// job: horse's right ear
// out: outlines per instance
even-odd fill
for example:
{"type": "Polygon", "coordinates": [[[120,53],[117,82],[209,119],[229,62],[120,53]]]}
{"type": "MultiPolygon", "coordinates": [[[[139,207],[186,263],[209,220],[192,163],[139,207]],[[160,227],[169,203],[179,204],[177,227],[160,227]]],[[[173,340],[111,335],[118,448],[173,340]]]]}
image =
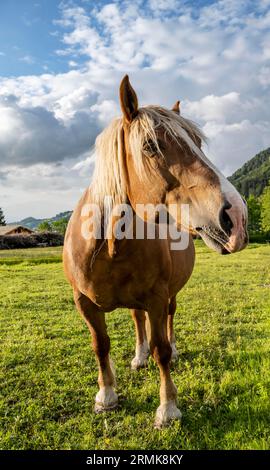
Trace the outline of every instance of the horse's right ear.
{"type": "Polygon", "coordinates": [[[180,102],[179,100],[177,101],[176,102],[172,108],[172,112],[173,110],[176,114],[180,115],[180,102]]]}
{"type": "Polygon", "coordinates": [[[137,96],[129,81],[129,78],[127,74],[121,81],[119,93],[120,91],[120,103],[123,114],[125,118],[128,122],[131,122],[136,116],[138,112],[138,101],[137,96]]]}

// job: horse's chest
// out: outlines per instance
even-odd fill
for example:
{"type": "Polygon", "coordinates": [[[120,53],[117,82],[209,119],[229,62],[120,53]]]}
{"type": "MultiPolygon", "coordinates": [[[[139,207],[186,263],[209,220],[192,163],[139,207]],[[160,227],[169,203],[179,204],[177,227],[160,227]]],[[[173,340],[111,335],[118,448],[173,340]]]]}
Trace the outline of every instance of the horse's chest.
{"type": "Polygon", "coordinates": [[[97,260],[89,280],[89,290],[88,294],[94,302],[102,308],[110,310],[118,306],[123,306],[133,308],[144,308],[147,302],[147,298],[151,293],[152,287],[166,274],[159,263],[155,260],[149,261],[146,257],[130,256],[128,260],[115,259],[110,261],[106,260],[97,260]]]}

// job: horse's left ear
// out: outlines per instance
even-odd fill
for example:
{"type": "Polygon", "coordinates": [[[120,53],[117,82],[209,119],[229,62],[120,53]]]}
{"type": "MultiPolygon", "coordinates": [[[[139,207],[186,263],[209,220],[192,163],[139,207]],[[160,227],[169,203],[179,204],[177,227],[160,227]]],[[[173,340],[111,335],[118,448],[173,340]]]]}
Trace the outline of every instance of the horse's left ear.
{"type": "Polygon", "coordinates": [[[180,102],[179,100],[177,101],[176,102],[173,107],[172,110],[173,111],[179,115],[180,115],[180,102]]]}
{"type": "Polygon", "coordinates": [[[125,118],[126,118],[128,122],[131,122],[136,116],[138,112],[138,101],[137,96],[129,81],[129,78],[127,74],[122,80],[120,86],[120,102],[121,108],[125,118]]]}

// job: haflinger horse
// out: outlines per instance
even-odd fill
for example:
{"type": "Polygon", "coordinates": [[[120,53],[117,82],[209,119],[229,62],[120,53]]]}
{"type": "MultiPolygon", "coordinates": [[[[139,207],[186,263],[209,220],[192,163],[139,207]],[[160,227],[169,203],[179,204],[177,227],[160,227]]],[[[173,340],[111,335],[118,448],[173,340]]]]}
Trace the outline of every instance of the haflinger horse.
{"type": "Polygon", "coordinates": [[[126,75],[120,85],[120,103],[123,115],[111,123],[96,139],[96,164],[91,184],[83,195],[73,213],[67,229],[64,246],[64,270],[73,290],[76,307],[83,317],[92,335],[92,342],[99,368],[98,384],[99,388],[95,401],[95,412],[113,410],[118,404],[114,369],[109,355],[110,341],[105,324],[105,313],[120,307],[130,308],[136,331],[136,353],[131,365],[133,369],[146,366],[149,350],[158,366],[160,373],[160,405],[157,409],[155,423],[156,427],[162,427],[174,419],[181,419],[181,414],[177,406],[177,391],[170,374],[171,358],[177,354],[172,320],[176,309],[176,295],[190,278],[194,264],[194,245],[190,230],[199,234],[207,245],[221,254],[228,254],[242,250],[247,244],[247,215],[246,204],[233,186],[206,157],[202,149],[203,134],[193,122],[180,116],[179,102],[170,110],[157,106],[138,107],[138,98],[126,75]],[[169,239],[159,237],[138,239],[126,236],[121,239],[107,236],[108,231],[104,229],[104,216],[107,196],[110,200],[111,209],[107,211],[108,225],[113,227],[119,219],[111,210],[118,204],[128,204],[134,216],[138,218],[137,207],[149,204],[157,205],[162,204],[168,209],[173,204],[180,208],[182,204],[189,204],[189,226],[184,226],[189,242],[183,250],[173,250],[169,239]],[[87,237],[83,229],[93,205],[98,205],[101,215],[101,221],[92,217],[92,225],[97,227],[87,237]]]}

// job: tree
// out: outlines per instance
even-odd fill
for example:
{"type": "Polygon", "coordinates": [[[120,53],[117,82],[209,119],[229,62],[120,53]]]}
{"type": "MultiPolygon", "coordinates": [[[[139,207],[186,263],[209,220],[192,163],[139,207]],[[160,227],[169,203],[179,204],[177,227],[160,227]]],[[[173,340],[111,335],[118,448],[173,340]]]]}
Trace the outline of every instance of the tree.
{"type": "Polygon", "coordinates": [[[52,226],[50,222],[46,220],[46,221],[41,222],[38,226],[37,229],[40,232],[51,232],[52,230],[52,226]]]}
{"type": "Polygon", "coordinates": [[[270,185],[266,186],[261,197],[261,213],[262,223],[262,227],[265,232],[270,232],[270,185]]]}
{"type": "Polygon", "coordinates": [[[4,215],[3,211],[0,207],[0,224],[1,226],[5,226],[6,224],[5,218],[4,215]]]}
{"type": "Polygon", "coordinates": [[[52,230],[57,232],[63,235],[65,235],[66,230],[69,219],[68,217],[64,217],[56,221],[52,222],[52,230]]]}
{"type": "Polygon", "coordinates": [[[253,233],[257,233],[261,232],[262,225],[261,214],[261,204],[260,200],[253,195],[252,193],[247,200],[248,212],[248,230],[250,234],[253,233]]]}

